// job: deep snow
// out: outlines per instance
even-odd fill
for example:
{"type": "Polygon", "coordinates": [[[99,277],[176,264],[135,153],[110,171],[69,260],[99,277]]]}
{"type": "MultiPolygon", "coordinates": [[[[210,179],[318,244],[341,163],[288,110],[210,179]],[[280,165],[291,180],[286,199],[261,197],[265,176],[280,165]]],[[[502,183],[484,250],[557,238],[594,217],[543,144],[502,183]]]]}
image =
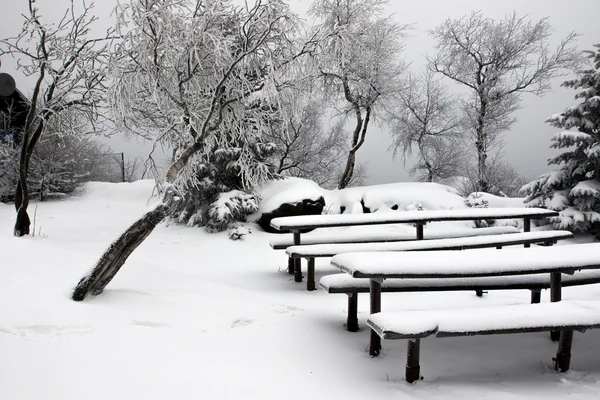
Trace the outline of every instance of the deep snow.
{"type": "MultiPolygon", "coordinates": [[[[31,204],[31,215],[37,204],[36,237],[12,238],[13,207],[0,205],[0,399],[230,399],[451,399],[459,397],[494,399],[527,399],[538,397],[548,399],[588,399],[600,396],[600,330],[575,334],[571,372],[557,375],[551,367],[556,348],[546,333],[423,340],[421,357],[426,380],[411,386],[404,381],[405,341],[384,342],[380,358],[367,356],[368,331],[365,327],[368,305],[366,294],[359,301],[361,332],[349,333],[343,327],[346,315],[346,296],[326,294],[323,290],[308,292],[285,272],[287,265],[285,252],[272,250],[267,243],[274,237],[249,224],[253,233],[241,241],[229,241],[225,234],[209,234],[198,228],[162,225],[141,245],[102,295],[79,304],[69,300],[72,288],[116,236],[148,208],[152,182],[128,184],[92,184],[86,193],[59,201],[31,204]]],[[[382,304],[384,311],[528,303],[528,291],[499,291],[478,299],[473,293],[440,293],[384,294],[382,304]]],[[[563,290],[564,299],[600,300],[600,284],[563,290]]],[[[317,260],[317,277],[337,271],[325,260],[317,260]]],[[[548,292],[543,292],[543,301],[548,301],[548,292]]]]}

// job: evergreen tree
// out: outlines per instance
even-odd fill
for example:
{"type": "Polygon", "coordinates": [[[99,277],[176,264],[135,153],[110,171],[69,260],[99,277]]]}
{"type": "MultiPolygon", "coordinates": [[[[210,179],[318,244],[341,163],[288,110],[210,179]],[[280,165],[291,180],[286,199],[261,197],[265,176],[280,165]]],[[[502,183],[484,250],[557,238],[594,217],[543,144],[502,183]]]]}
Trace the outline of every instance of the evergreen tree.
{"type": "Polygon", "coordinates": [[[547,120],[552,126],[562,129],[577,128],[577,131],[561,131],[552,138],[552,148],[564,149],[561,154],[549,160],[549,165],[559,165],[560,169],[543,175],[520,190],[527,195],[526,202],[532,206],[540,206],[559,211],[560,215],[550,220],[556,228],[591,232],[600,240],[600,44],[598,44],[595,51],[585,51],[593,61],[592,68],[582,71],[578,78],[564,82],[562,86],[578,90],[575,98],[581,100],[579,104],[567,108],[564,112],[552,116],[547,120]]]}

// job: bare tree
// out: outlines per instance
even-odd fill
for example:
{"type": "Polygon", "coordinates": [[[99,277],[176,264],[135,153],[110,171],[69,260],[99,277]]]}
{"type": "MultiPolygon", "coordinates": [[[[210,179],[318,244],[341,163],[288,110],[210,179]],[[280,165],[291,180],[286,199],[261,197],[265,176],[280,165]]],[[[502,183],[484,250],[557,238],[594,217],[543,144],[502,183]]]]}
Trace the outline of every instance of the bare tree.
{"type": "Polygon", "coordinates": [[[323,81],[323,86],[328,97],[344,117],[354,116],[355,122],[344,170],[339,180],[338,188],[342,189],[348,185],[354,172],[357,152],[364,143],[370,122],[376,116],[378,107],[385,102],[387,98],[401,88],[401,78],[407,66],[400,58],[404,37],[408,27],[395,22],[388,16],[383,17],[386,0],[315,0],[310,10],[310,14],[320,21],[317,27],[326,36],[314,54],[315,67],[323,81]]]}
{"type": "Polygon", "coordinates": [[[490,184],[486,178],[487,162],[488,153],[499,143],[501,133],[507,130],[514,122],[513,112],[521,107],[521,98],[523,93],[541,95],[550,90],[550,79],[560,76],[565,68],[574,68],[580,60],[579,52],[572,46],[576,36],[573,32],[563,39],[555,51],[551,51],[548,42],[552,29],[547,19],[532,22],[513,13],[498,21],[484,17],[480,11],[457,20],[448,19],[430,33],[437,42],[435,54],[428,59],[431,69],[468,89],[468,94],[463,102],[467,117],[468,127],[473,137],[477,154],[477,184],[480,191],[488,191],[490,184]]]}
{"type": "MultiPolygon", "coordinates": [[[[519,191],[522,186],[529,182],[528,178],[515,169],[510,163],[502,160],[501,153],[499,150],[489,158],[484,173],[485,178],[488,183],[488,193],[504,197],[519,197],[519,191]]],[[[463,196],[467,196],[472,193],[481,191],[478,184],[479,175],[478,170],[469,165],[464,168],[465,173],[461,182],[459,190],[463,196]]]]}
{"type": "MultiPolygon", "coordinates": [[[[17,68],[27,76],[34,76],[35,82],[32,93],[29,97],[29,110],[23,131],[19,161],[19,178],[15,195],[15,206],[17,213],[14,235],[19,236],[30,234],[30,221],[27,211],[29,200],[29,190],[27,184],[30,162],[35,149],[50,122],[61,118],[67,112],[78,121],[83,119],[92,124],[91,130],[95,130],[95,124],[101,117],[100,110],[105,90],[105,64],[112,35],[111,29],[101,37],[90,38],[90,29],[97,19],[93,14],[93,5],[81,0],[81,12],[77,11],[73,0],[57,24],[43,23],[38,10],[33,4],[35,0],[28,0],[28,14],[24,15],[24,23],[21,31],[16,36],[0,40],[0,55],[11,55],[17,59],[17,68]]],[[[73,129],[71,134],[81,134],[80,130],[73,129]]],[[[81,129],[79,123],[76,128],[81,129]]]]}
{"type": "Polygon", "coordinates": [[[386,118],[393,136],[393,141],[390,147],[395,158],[399,152],[405,163],[407,156],[411,156],[416,147],[417,153],[417,161],[411,170],[411,174],[419,174],[419,178],[429,182],[454,176],[461,170],[464,164],[464,144],[462,138],[462,119],[456,96],[450,94],[445,86],[436,78],[432,72],[426,72],[419,76],[410,75],[405,90],[397,93],[387,109],[386,118]]]}
{"type": "Polygon", "coordinates": [[[343,121],[339,121],[328,129],[324,127],[325,123],[326,108],[320,94],[310,90],[293,90],[288,101],[282,103],[284,118],[280,123],[273,123],[265,138],[276,145],[277,149],[273,156],[275,167],[275,173],[285,176],[291,176],[309,179],[326,188],[336,188],[345,166],[345,157],[348,152],[348,139],[343,121]]]}
{"type": "Polygon", "coordinates": [[[175,158],[158,184],[163,196],[158,204],[133,224],[107,249],[91,272],[80,280],[71,298],[80,302],[90,293],[96,295],[102,292],[130,255],[176,206],[184,189],[195,186],[194,162],[212,151],[216,146],[237,152],[239,173],[250,186],[269,176],[269,165],[255,161],[253,138],[260,138],[269,128],[263,121],[272,121],[277,108],[261,107],[260,104],[276,104],[279,94],[291,84],[295,60],[310,50],[307,43],[297,47],[294,35],[299,23],[284,2],[279,0],[257,1],[253,4],[237,8],[228,1],[134,0],[131,4],[118,8],[117,15],[123,38],[112,59],[111,68],[114,83],[109,94],[116,120],[122,128],[151,137],[158,143],[166,143],[176,149],[175,158]]]}

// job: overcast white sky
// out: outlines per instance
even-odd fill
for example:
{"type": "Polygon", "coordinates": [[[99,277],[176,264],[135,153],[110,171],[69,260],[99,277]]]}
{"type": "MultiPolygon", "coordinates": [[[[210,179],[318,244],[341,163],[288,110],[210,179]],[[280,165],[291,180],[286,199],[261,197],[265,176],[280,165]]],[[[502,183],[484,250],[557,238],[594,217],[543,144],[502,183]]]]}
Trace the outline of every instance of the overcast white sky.
{"type": "MultiPolygon", "coordinates": [[[[448,18],[459,18],[473,11],[481,10],[485,16],[500,19],[516,10],[519,15],[528,15],[532,19],[548,18],[555,31],[552,38],[552,45],[556,44],[572,30],[580,34],[577,44],[582,49],[591,49],[593,43],[600,43],[600,25],[597,20],[600,15],[600,0],[465,0],[390,0],[389,10],[400,23],[415,24],[411,37],[407,39],[405,55],[416,72],[423,67],[425,54],[432,52],[433,42],[426,33],[448,18]]],[[[541,98],[529,95],[524,98],[525,107],[516,114],[518,121],[505,136],[504,158],[509,161],[523,174],[532,178],[549,170],[546,160],[554,154],[549,148],[551,135],[557,130],[544,123],[547,117],[574,103],[574,91],[558,87],[564,78],[555,81],[554,91],[541,98]]],[[[374,126],[370,131],[363,147],[359,152],[359,160],[368,162],[370,184],[412,180],[406,171],[411,168],[409,162],[405,168],[400,160],[393,161],[391,153],[387,151],[390,141],[389,134],[374,126]]],[[[0,0],[0,38],[15,34],[20,28],[22,20],[20,16],[26,9],[26,0],[0,0]]],[[[115,151],[124,151],[128,157],[145,156],[150,148],[135,140],[125,141],[119,137],[109,141],[115,151]]],[[[55,19],[62,13],[70,0],[37,0],[36,4],[44,17],[55,19]]],[[[28,91],[31,83],[14,69],[14,61],[5,57],[0,68],[0,72],[9,72],[15,79],[21,91],[28,91]]],[[[102,29],[113,23],[109,15],[117,0],[103,0],[96,2],[95,12],[101,19],[102,29]]],[[[291,7],[303,16],[310,5],[311,0],[290,0],[291,7]]]]}

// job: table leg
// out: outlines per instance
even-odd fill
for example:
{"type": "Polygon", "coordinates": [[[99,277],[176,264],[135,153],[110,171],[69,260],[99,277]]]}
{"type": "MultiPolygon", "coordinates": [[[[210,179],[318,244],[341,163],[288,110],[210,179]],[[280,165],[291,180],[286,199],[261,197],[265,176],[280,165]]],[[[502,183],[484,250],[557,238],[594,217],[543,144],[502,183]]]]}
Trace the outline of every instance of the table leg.
{"type": "MultiPolygon", "coordinates": [[[[301,263],[301,259],[299,258],[294,258],[294,263],[293,268],[294,278],[295,282],[301,282],[302,280],[301,263]]],[[[293,232],[294,245],[301,245],[301,241],[300,232],[298,231],[293,232]]]]}
{"type": "Polygon", "coordinates": [[[416,226],[416,239],[419,240],[423,240],[424,238],[424,225],[420,223],[417,223],[416,226]]]}
{"type": "Polygon", "coordinates": [[[311,256],[308,260],[307,273],[307,289],[308,291],[312,291],[316,289],[315,284],[315,258],[311,256]]]}
{"type": "Polygon", "coordinates": [[[531,304],[539,304],[541,301],[541,289],[532,289],[531,292],[531,304]]]}
{"type": "MultiPolygon", "coordinates": [[[[551,273],[550,278],[550,290],[551,302],[556,302],[561,301],[562,297],[561,291],[562,283],[562,278],[561,273],[551,273]]],[[[554,341],[558,341],[560,337],[560,331],[551,331],[550,335],[553,342],[554,341]]]]}
{"type": "MultiPolygon", "coordinates": [[[[524,218],[523,231],[526,232],[530,232],[531,228],[531,222],[530,218],[524,218]]],[[[527,244],[523,244],[525,248],[529,248],[531,246],[528,242],[527,244]]]]}
{"type": "Polygon", "coordinates": [[[556,358],[556,369],[562,372],[567,372],[570,367],[571,352],[573,335],[573,330],[560,332],[560,337],[559,346],[556,358]]]}
{"type": "MultiPolygon", "coordinates": [[[[373,314],[377,313],[381,311],[381,281],[375,280],[370,280],[370,313],[373,314]]],[[[370,340],[369,353],[371,356],[375,356],[379,355],[381,348],[381,339],[379,335],[372,329],[370,335],[370,340]]]]}
{"type": "Polygon", "coordinates": [[[405,373],[405,378],[408,383],[412,383],[420,379],[420,339],[409,339],[408,342],[407,355],[407,359],[405,373]]]}

